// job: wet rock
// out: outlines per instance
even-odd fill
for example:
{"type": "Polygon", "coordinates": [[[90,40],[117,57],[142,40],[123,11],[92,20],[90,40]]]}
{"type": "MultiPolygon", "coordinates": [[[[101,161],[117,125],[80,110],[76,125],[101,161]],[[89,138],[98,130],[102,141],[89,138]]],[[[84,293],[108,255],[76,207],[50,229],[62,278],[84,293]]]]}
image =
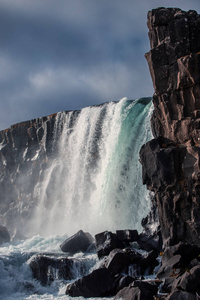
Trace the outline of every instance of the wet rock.
{"type": "Polygon", "coordinates": [[[155,295],[157,294],[157,290],[158,290],[157,286],[153,283],[146,282],[142,281],[134,281],[134,283],[129,285],[129,286],[124,288],[118,292],[116,296],[115,295],[114,300],[120,299],[127,300],[153,300],[155,295]]]}
{"type": "Polygon", "coordinates": [[[68,285],[66,290],[66,294],[73,297],[78,297],[80,296],[88,298],[91,297],[104,297],[113,295],[115,290],[116,286],[115,278],[111,275],[108,269],[102,268],[100,269],[95,270],[90,274],[86,276],[85,276],[71,284],[68,285]]]}
{"type": "Polygon", "coordinates": [[[120,273],[120,272],[127,273],[127,269],[129,265],[133,262],[137,261],[139,263],[141,256],[140,254],[133,251],[131,251],[128,253],[122,250],[118,249],[115,249],[111,251],[107,259],[106,266],[110,273],[114,275],[120,273]]]}
{"type": "Polygon", "coordinates": [[[150,236],[151,235],[155,235],[153,234],[159,235],[161,246],[163,243],[161,239],[162,239],[160,227],[159,223],[159,219],[157,206],[156,202],[152,193],[150,193],[151,206],[150,211],[146,217],[142,219],[141,224],[143,228],[143,230],[142,232],[150,236]]]}
{"type": "Polygon", "coordinates": [[[198,265],[196,266],[195,266],[191,269],[186,271],[181,278],[178,284],[177,283],[177,288],[188,292],[195,293],[196,291],[200,291],[200,280],[199,282],[200,274],[200,266],[198,265]]]}
{"type": "Polygon", "coordinates": [[[86,252],[89,247],[91,247],[91,246],[94,241],[93,237],[88,233],[86,233],[81,230],[74,235],[64,241],[60,246],[60,247],[63,252],[67,252],[73,254],[79,252],[86,252]]]}
{"type": "Polygon", "coordinates": [[[173,292],[177,288],[186,291],[194,293],[196,291],[200,288],[197,278],[199,275],[200,264],[199,257],[199,248],[195,245],[184,244],[181,242],[174,246],[166,248],[162,258],[162,265],[157,274],[157,277],[163,281],[162,288],[163,292],[167,292],[168,293],[173,292]]]}
{"type": "Polygon", "coordinates": [[[144,255],[143,255],[139,263],[141,272],[141,275],[149,275],[153,274],[155,267],[159,265],[158,258],[158,254],[157,250],[153,250],[144,255]]]}
{"type": "Polygon", "coordinates": [[[189,293],[184,291],[176,290],[178,291],[174,291],[168,298],[167,296],[167,300],[195,300],[199,298],[196,298],[195,294],[189,293]]]}
{"type": "Polygon", "coordinates": [[[160,279],[164,279],[170,277],[175,277],[180,274],[180,269],[181,255],[175,255],[166,262],[167,263],[162,264],[162,265],[157,274],[157,277],[160,279]]]}
{"type": "Polygon", "coordinates": [[[178,281],[178,279],[173,277],[172,275],[172,277],[168,277],[162,280],[161,289],[163,293],[167,293],[169,294],[173,291],[174,291],[175,288],[178,281]]]}
{"type": "Polygon", "coordinates": [[[175,245],[170,247],[166,247],[162,257],[162,263],[165,263],[171,258],[175,255],[181,255],[181,259],[182,263],[183,266],[188,267],[188,265],[193,259],[197,259],[199,257],[200,251],[200,247],[199,247],[196,245],[186,244],[182,242],[179,242],[179,243],[175,245]]]}
{"type": "Polygon", "coordinates": [[[96,235],[95,236],[95,241],[98,257],[100,258],[109,254],[112,250],[117,248],[122,249],[124,248],[124,243],[120,240],[118,239],[116,234],[113,233],[108,231],[105,231],[96,235]]]}
{"type": "Polygon", "coordinates": [[[138,237],[138,231],[136,230],[132,230],[128,229],[126,230],[117,230],[116,233],[117,238],[121,241],[125,243],[125,245],[129,245],[130,242],[134,242],[137,241],[138,237]]]}
{"type": "Polygon", "coordinates": [[[44,285],[52,283],[55,279],[59,279],[70,280],[73,278],[73,271],[72,269],[73,265],[73,261],[72,261],[65,257],[56,257],[52,255],[42,255],[39,254],[32,257],[29,262],[29,265],[32,271],[33,275],[34,278],[41,282],[42,285],[44,285]]]}
{"type": "Polygon", "coordinates": [[[6,227],[1,225],[0,226],[0,245],[7,242],[10,242],[10,235],[6,227]]]}
{"type": "Polygon", "coordinates": [[[162,249],[162,241],[160,235],[156,234],[152,235],[148,235],[144,233],[141,233],[138,238],[138,241],[137,241],[141,249],[143,249],[147,251],[157,250],[157,252],[161,251],[162,249]]]}
{"type": "Polygon", "coordinates": [[[127,275],[125,276],[121,276],[116,280],[117,284],[116,289],[116,293],[117,293],[125,287],[127,287],[137,278],[133,278],[132,276],[127,275]]]}

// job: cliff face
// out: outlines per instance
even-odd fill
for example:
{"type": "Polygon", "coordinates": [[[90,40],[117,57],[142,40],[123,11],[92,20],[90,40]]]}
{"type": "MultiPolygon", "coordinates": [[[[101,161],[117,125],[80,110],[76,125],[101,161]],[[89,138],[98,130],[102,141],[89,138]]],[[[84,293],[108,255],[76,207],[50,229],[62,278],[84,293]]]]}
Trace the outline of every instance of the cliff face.
{"type": "Polygon", "coordinates": [[[185,12],[177,8],[160,8],[152,10],[148,14],[148,21],[149,35],[151,50],[145,55],[148,62],[151,75],[155,91],[153,99],[154,109],[151,122],[154,139],[143,146],[140,152],[140,156],[143,168],[143,183],[147,185],[147,188],[155,193],[155,200],[158,207],[161,229],[164,245],[173,245],[181,241],[200,245],[200,16],[194,11],[185,12]]]}
{"type": "MultiPolygon", "coordinates": [[[[39,118],[25,122],[16,124],[7,129],[0,132],[0,217],[0,222],[8,227],[10,232],[14,234],[15,227],[22,234],[26,234],[28,230],[27,225],[24,227],[32,212],[37,205],[38,197],[36,193],[37,189],[39,189],[40,183],[44,180],[45,172],[51,162],[52,155],[56,153],[57,149],[57,141],[59,140],[61,128],[58,128],[58,122],[62,115],[64,116],[69,112],[62,112],[64,113],[54,114],[47,117],[39,118]]],[[[71,118],[72,122],[71,126],[73,126],[73,120],[75,120],[79,112],[80,111],[74,111],[71,118]]]]}

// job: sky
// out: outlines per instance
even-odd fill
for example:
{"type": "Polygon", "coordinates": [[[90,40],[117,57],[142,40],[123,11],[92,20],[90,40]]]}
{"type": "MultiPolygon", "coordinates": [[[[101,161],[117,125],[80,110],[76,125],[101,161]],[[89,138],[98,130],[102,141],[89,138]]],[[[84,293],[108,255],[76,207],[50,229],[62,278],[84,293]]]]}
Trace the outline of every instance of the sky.
{"type": "Polygon", "coordinates": [[[146,60],[143,55],[150,50],[148,35],[148,30],[146,24],[148,11],[159,6],[170,7],[178,7],[184,10],[194,9],[200,14],[200,0],[69,0],[0,0],[0,131],[16,123],[51,114],[59,111],[80,109],[84,107],[110,101],[117,101],[124,97],[131,99],[153,96],[153,88],[146,60]]]}

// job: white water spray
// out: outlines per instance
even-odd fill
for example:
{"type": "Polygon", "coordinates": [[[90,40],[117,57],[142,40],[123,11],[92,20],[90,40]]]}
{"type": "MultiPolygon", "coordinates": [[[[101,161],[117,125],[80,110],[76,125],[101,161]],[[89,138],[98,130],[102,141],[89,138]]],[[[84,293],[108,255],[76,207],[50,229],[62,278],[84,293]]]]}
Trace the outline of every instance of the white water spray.
{"type": "Polygon", "coordinates": [[[147,189],[142,184],[141,166],[139,162],[139,150],[144,143],[151,138],[150,121],[151,104],[150,99],[142,99],[135,101],[130,101],[123,99],[117,103],[112,102],[97,106],[88,107],[79,112],[58,113],[54,130],[54,141],[52,146],[55,150],[55,157],[48,162],[48,167],[42,174],[40,183],[35,188],[34,193],[38,203],[29,227],[35,230],[31,233],[54,234],[72,234],[81,229],[94,234],[104,230],[112,230],[130,228],[141,229],[140,220],[146,216],[150,208],[147,189]]]}

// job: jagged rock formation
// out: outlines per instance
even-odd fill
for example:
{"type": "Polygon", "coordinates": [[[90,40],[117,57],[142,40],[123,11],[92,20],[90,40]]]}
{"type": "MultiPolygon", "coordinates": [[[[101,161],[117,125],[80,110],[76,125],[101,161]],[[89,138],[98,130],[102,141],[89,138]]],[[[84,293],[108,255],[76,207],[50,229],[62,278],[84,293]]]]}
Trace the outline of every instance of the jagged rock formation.
{"type": "Polygon", "coordinates": [[[148,22],[149,34],[151,49],[146,55],[155,91],[153,99],[154,106],[154,110],[151,122],[153,134],[155,138],[142,147],[140,154],[141,161],[143,166],[143,183],[147,185],[147,188],[155,193],[155,200],[158,207],[161,229],[164,245],[172,245],[176,244],[180,241],[200,245],[200,16],[194,11],[185,12],[177,8],[159,8],[153,10],[148,13],[148,22]]]}

